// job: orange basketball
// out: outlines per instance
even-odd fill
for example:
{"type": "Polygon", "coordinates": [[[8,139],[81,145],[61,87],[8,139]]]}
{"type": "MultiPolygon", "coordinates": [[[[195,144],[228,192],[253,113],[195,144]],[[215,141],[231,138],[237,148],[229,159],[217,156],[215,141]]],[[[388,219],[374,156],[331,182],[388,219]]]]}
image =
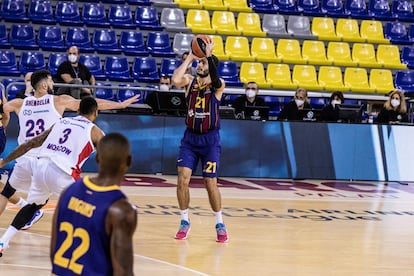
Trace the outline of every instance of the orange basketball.
{"type": "Polygon", "coordinates": [[[210,43],[211,41],[210,37],[206,35],[196,35],[193,39],[191,45],[191,49],[193,54],[199,58],[202,58],[206,56],[206,43],[210,43]]]}

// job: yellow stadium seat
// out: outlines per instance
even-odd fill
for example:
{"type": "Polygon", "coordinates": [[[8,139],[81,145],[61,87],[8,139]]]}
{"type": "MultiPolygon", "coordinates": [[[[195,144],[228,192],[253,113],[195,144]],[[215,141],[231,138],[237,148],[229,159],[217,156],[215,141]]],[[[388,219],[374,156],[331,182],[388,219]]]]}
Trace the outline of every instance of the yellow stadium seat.
{"type": "Polygon", "coordinates": [[[206,10],[190,9],[187,11],[186,22],[186,26],[191,29],[192,33],[205,34],[213,34],[216,32],[212,29],[211,25],[210,16],[208,11],[206,10]]]}
{"type": "Polygon", "coordinates": [[[320,90],[322,89],[318,82],[317,77],[316,70],[314,66],[312,65],[296,65],[293,67],[292,78],[292,82],[296,84],[298,87],[302,87],[307,89],[310,90],[320,90]]]}
{"type": "Polygon", "coordinates": [[[362,39],[360,35],[359,26],[357,20],[353,19],[351,19],[339,18],[336,23],[336,32],[337,36],[341,38],[342,41],[357,42],[364,42],[365,40],[363,37],[362,39]]]}
{"type": "Polygon", "coordinates": [[[221,60],[226,60],[228,59],[228,55],[225,53],[223,40],[222,37],[223,36],[216,35],[212,35],[210,36],[214,44],[213,53],[216,56],[221,60]]]}
{"type": "Polygon", "coordinates": [[[242,62],[240,68],[240,81],[244,83],[249,83],[247,82],[253,81],[257,83],[261,88],[270,88],[270,84],[266,81],[264,67],[262,63],[250,62],[242,62]]]}
{"type": "Polygon", "coordinates": [[[321,87],[325,90],[330,92],[335,91],[346,91],[349,90],[344,87],[342,72],[340,67],[328,66],[322,66],[319,68],[318,77],[318,82],[321,87]]]}
{"type": "Polygon", "coordinates": [[[292,82],[291,74],[290,70],[289,65],[285,64],[276,64],[272,63],[267,66],[266,79],[268,84],[269,83],[270,84],[272,88],[282,89],[293,90],[297,89],[297,85],[292,82]]]}
{"type": "Polygon", "coordinates": [[[232,35],[241,35],[241,31],[237,30],[235,18],[233,12],[229,11],[214,11],[212,17],[211,24],[212,22],[212,28],[215,32],[219,34],[232,35]]]}
{"type": "Polygon", "coordinates": [[[390,43],[389,39],[384,38],[384,33],[382,23],[381,21],[367,20],[362,20],[360,27],[360,34],[361,38],[365,39],[365,42],[373,43],[378,44],[388,44],[390,43]]]}
{"type": "Polygon", "coordinates": [[[202,4],[198,1],[200,0],[174,0],[174,3],[178,5],[180,8],[191,9],[200,9],[202,8],[202,4]]]}
{"type": "Polygon", "coordinates": [[[377,62],[382,65],[382,67],[386,68],[399,69],[406,69],[408,65],[401,63],[401,61],[399,47],[396,45],[385,45],[381,44],[383,45],[378,45],[377,50],[377,62]]]}
{"type": "Polygon", "coordinates": [[[203,6],[204,9],[209,10],[227,10],[227,8],[228,7],[224,6],[223,0],[200,0],[200,2],[203,6]]]}
{"type": "Polygon", "coordinates": [[[376,93],[385,94],[389,93],[390,91],[394,90],[394,82],[391,70],[381,69],[372,69],[370,72],[369,83],[370,81],[370,87],[375,90],[376,93]]]}
{"type": "Polygon", "coordinates": [[[238,12],[251,12],[253,11],[251,7],[250,8],[246,0],[223,0],[224,6],[227,7],[228,10],[238,12]]]}
{"type": "Polygon", "coordinates": [[[225,52],[231,60],[238,61],[254,61],[255,57],[251,56],[249,42],[247,38],[248,37],[236,36],[229,36],[226,38],[225,47],[225,52]]]}
{"type": "Polygon", "coordinates": [[[312,20],[312,24],[311,31],[313,35],[317,36],[321,40],[338,41],[341,39],[336,34],[333,18],[323,17],[314,17],[312,20]]]}
{"type": "Polygon", "coordinates": [[[331,65],[333,61],[328,61],[327,57],[326,56],[326,51],[324,42],[315,40],[305,40],[302,45],[302,57],[306,62],[307,60],[307,64],[324,65],[331,65]]]}
{"type": "Polygon", "coordinates": [[[242,12],[238,14],[237,19],[237,29],[242,32],[243,36],[258,36],[262,37],[266,36],[266,32],[263,32],[261,27],[261,23],[259,15],[256,13],[250,13],[242,12]]]}
{"type": "Polygon", "coordinates": [[[307,62],[306,61],[302,59],[302,57],[300,45],[298,40],[286,39],[279,39],[277,42],[277,49],[276,51],[279,58],[285,63],[301,64],[305,64],[307,62]]]}
{"type": "Polygon", "coordinates": [[[328,43],[327,52],[327,58],[328,60],[333,62],[333,65],[340,66],[356,66],[356,63],[352,60],[350,48],[349,44],[346,42],[330,42],[328,43]]]}
{"type": "Polygon", "coordinates": [[[354,67],[354,68],[349,67],[345,69],[344,78],[344,84],[347,89],[353,92],[362,93],[373,93],[375,90],[369,85],[367,72],[365,68],[358,68],[354,67]]]}
{"type": "Polygon", "coordinates": [[[251,54],[255,59],[256,61],[263,62],[280,62],[281,60],[277,57],[274,43],[273,39],[269,38],[263,38],[255,37],[252,39],[251,50],[251,54]]]}
{"type": "Polygon", "coordinates": [[[358,64],[358,66],[364,67],[368,67],[379,68],[382,66],[377,62],[376,58],[375,51],[373,44],[363,43],[354,43],[352,49],[352,60],[358,64]]]}

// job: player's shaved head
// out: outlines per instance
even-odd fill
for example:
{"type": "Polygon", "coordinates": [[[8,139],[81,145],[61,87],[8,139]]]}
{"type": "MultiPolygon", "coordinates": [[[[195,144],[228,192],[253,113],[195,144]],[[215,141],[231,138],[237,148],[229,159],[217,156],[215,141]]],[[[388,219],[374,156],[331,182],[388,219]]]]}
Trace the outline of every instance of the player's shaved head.
{"type": "Polygon", "coordinates": [[[99,172],[105,174],[124,174],[128,169],[131,163],[131,159],[130,144],[127,138],[121,134],[117,133],[110,133],[101,139],[97,146],[97,153],[96,158],[99,165],[99,172]]]}

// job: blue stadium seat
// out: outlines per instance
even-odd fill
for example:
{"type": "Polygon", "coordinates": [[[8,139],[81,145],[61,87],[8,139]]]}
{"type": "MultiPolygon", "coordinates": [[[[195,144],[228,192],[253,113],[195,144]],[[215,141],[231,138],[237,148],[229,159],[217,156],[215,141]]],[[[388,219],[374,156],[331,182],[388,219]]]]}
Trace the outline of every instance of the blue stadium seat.
{"type": "Polygon", "coordinates": [[[413,7],[411,1],[407,0],[393,0],[392,3],[392,16],[397,19],[401,21],[405,21],[414,22],[414,18],[413,7]]]}
{"type": "Polygon", "coordinates": [[[130,6],[126,5],[111,5],[109,9],[108,16],[108,20],[110,24],[114,27],[119,28],[135,28],[136,24],[133,22],[133,18],[130,6]]]}
{"type": "Polygon", "coordinates": [[[368,19],[368,14],[367,5],[365,1],[366,0],[345,0],[344,10],[344,14],[353,18],[366,19],[368,19]]]}
{"type": "Polygon", "coordinates": [[[411,43],[408,38],[408,34],[407,29],[404,23],[400,22],[387,22],[386,25],[384,33],[385,38],[386,38],[390,39],[391,43],[396,44],[411,44],[411,43]]]}
{"type": "Polygon", "coordinates": [[[344,11],[343,4],[342,0],[322,0],[321,7],[321,11],[323,14],[335,17],[343,17],[344,15],[344,11]]]}
{"type": "Polygon", "coordinates": [[[84,23],[88,26],[93,27],[105,27],[109,26],[109,24],[107,20],[107,17],[104,5],[99,3],[86,3],[83,5],[82,12],[82,19],[84,23]]]}
{"type": "Polygon", "coordinates": [[[297,6],[299,6],[297,8],[299,12],[305,15],[319,16],[321,15],[320,4],[319,0],[298,0],[297,6]]]}
{"type": "Polygon", "coordinates": [[[279,11],[279,7],[275,4],[274,5],[273,0],[249,0],[249,6],[253,8],[253,10],[257,13],[272,13],[274,14],[278,12],[279,11]]]}
{"type": "Polygon", "coordinates": [[[218,69],[217,67],[219,76],[225,80],[226,86],[229,86],[242,87],[244,84],[240,81],[239,76],[238,67],[236,63],[232,61],[220,61],[219,64],[218,69]]]}
{"type": "Polygon", "coordinates": [[[95,29],[93,33],[92,44],[96,51],[100,53],[117,54],[121,53],[121,49],[119,49],[117,38],[115,30],[111,29],[95,29]]]}
{"type": "Polygon", "coordinates": [[[0,75],[15,76],[16,76],[20,75],[20,71],[18,69],[17,61],[15,53],[12,51],[4,50],[0,50],[0,75]]]}
{"type": "Polygon", "coordinates": [[[402,63],[407,64],[408,68],[413,69],[414,69],[414,46],[404,46],[402,49],[401,55],[401,59],[402,63]]]}
{"type": "Polygon", "coordinates": [[[264,99],[267,107],[268,105],[269,107],[269,116],[276,117],[278,117],[280,114],[282,107],[281,102],[279,97],[273,96],[265,96],[263,97],[264,99]]]}
{"type": "Polygon", "coordinates": [[[146,48],[143,35],[140,31],[122,31],[120,37],[119,46],[123,53],[127,55],[136,55],[145,56],[149,55],[149,52],[146,48]]]}
{"type": "Polygon", "coordinates": [[[391,13],[391,8],[389,3],[388,0],[369,0],[368,13],[368,15],[378,20],[391,20],[392,16],[391,13]]]}
{"type": "Polygon", "coordinates": [[[36,50],[40,48],[36,42],[36,38],[34,29],[32,25],[31,25],[12,24],[11,26],[9,39],[12,46],[17,49],[23,49],[36,50]]]}
{"type": "Polygon", "coordinates": [[[127,3],[131,5],[146,6],[150,6],[152,5],[152,1],[150,0],[127,0],[127,3]]]}
{"type": "Polygon", "coordinates": [[[89,31],[87,28],[79,27],[68,27],[66,32],[66,36],[65,38],[67,47],[76,46],[83,52],[93,52],[94,50],[95,49],[91,47],[91,41],[89,31]]]}
{"type": "Polygon", "coordinates": [[[405,92],[414,92],[414,71],[409,70],[406,70],[402,71],[397,71],[394,79],[395,85],[396,88],[404,91],[405,92]]]}
{"type": "Polygon", "coordinates": [[[126,84],[120,84],[119,86],[125,87],[126,88],[121,88],[118,90],[117,97],[117,101],[120,102],[124,101],[125,100],[138,94],[140,95],[139,100],[135,103],[144,103],[145,93],[143,90],[130,89],[130,87],[135,87],[134,85],[126,84]]]}
{"type": "Polygon", "coordinates": [[[171,40],[168,32],[149,32],[147,38],[147,48],[152,56],[165,57],[175,57],[176,55],[174,51],[172,49],[171,40]]]}
{"type": "Polygon", "coordinates": [[[42,52],[21,52],[21,54],[19,62],[19,69],[22,74],[26,74],[28,72],[32,72],[37,70],[46,69],[46,62],[45,64],[44,56],[42,52]]]}
{"type": "Polygon", "coordinates": [[[135,79],[140,82],[157,83],[158,83],[160,78],[156,59],[153,57],[135,57],[133,62],[132,71],[134,79],[135,79]]]}
{"type": "Polygon", "coordinates": [[[163,30],[163,28],[160,23],[158,12],[156,7],[144,6],[139,6],[136,8],[135,15],[135,22],[140,29],[158,31],[163,30]]]}
{"type": "Polygon", "coordinates": [[[96,98],[107,100],[114,100],[114,93],[112,88],[106,88],[104,87],[109,87],[112,85],[109,83],[103,83],[97,82],[96,85],[102,87],[96,88],[95,93],[96,98]]]}
{"type": "Polygon", "coordinates": [[[100,80],[105,80],[107,76],[103,73],[102,68],[101,59],[99,55],[91,54],[81,54],[80,59],[79,57],[79,62],[83,63],[89,70],[92,75],[94,75],[95,79],[100,80]]]}
{"type": "MultiPolygon", "coordinates": [[[[102,3],[117,4],[124,4],[127,2],[124,0],[125,1],[119,0],[101,0],[102,3]]],[[[99,2],[98,0],[97,2],[99,2]]]]}
{"type": "Polygon", "coordinates": [[[79,26],[83,25],[83,23],[80,18],[80,14],[78,4],[75,2],[61,1],[56,4],[55,13],[56,21],[62,25],[79,26]]]}
{"type": "Polygon", "coordinates": [[[293,14],[297,14],[299,13],[296,6],[296,1],[294,0],[274,0],[274,4],[278,6],[279,8],[279,13],[292,15],[293,14]]]}
{"type": "Polygon", "coordinates": [[[66,50],[66,46],[64,44],[63,36],[61,28],[58,26],[40,26],[38,32],[38,43],[42,50],[53,51],[64,51],[66,50]]]}
{"type": "Polygon", "coordinates": [[[8,32],[6,28],[6,25],[2,24],[0,24],[0,48],[5,49],[7,49],[11,47],[11,44],[9,42],[9,36],[8,32]]]}
{"type": "Polygon", "coordinates": [[[410,24],[408,30],[408,38],[409,42],[414,43],[414,24],[410,24]]]}
{"type": "Polygon", "coordinates": [[[5,86],[7,95],[7,100],[9,100],[9,101],[15,98],[16,98],[16,96],[21,90],[26,88],[25,84],[24,79],[6,78],[7,79],[3,79],[2,84],[5,86]]]}
{"type": "Polygon", "coordinates": [[[127,58],[122,56],[107,56],[105,60],[104,68],[104,72],[108,79],[114,81],[134,81],[131,77],[130,71],[130,67],[127,58]]]}
{"type": "Polygon", "coordinates": [[[2,16],[6,21],[17,22],[28,22],[29,18],[27,17],[26,12],[25,1],[23,0],[3,0],[2,3],[1,8],[1,12],[0,12],[2,16]]]}
{"type": "Polygon", "coordinates": [[[58,68],[62,62],[66,61],[67,59],[67,54],[65,53],[50,53],[48,58],[47,67],[53,77],[54,76],[56,75],[58,68]]]}
{"type": "Polygon", "coordinates": [[[166,58],[162,59],[160,67],[160,75],[163,76],[172,76],[175,70],[176,69],[180,66],[182,62],[181,59],[171,58],[166,58]]]}
{"type": "Polygon", "coordinates": [[[53,11],[52,3],[48,0],[31,0],[29,4],[28,15],[29,19],[34,23],[47,24],[52,24],[56,22],[53,11]]]}

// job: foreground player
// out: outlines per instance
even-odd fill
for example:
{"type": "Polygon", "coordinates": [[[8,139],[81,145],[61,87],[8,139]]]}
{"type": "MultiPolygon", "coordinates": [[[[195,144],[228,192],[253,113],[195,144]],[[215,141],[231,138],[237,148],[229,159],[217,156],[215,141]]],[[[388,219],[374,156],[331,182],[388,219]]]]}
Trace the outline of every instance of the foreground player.
{"type": "Polygon", "coordinates": [[[181,214],[181,221],[180,226],[175,238],[181,240],[186,239],[190,228],[189,216],[188,211],[190,198],[189,189],[189,185],[192,173],[196,168],[199,161],[201,159],[202,167],[203,180],[208,193],[210,204],[214,212],[216,219],[217,242],[228,242],[227,230],[223,222],[221,208],[221,195],[217,185],[217,172],[219,167],[220,151],[221,151],[219,130],[220,126],[219,109],[221,99],[225,85],[224,80],[219,77],[217,72],[218,60],[212,53],[213,47],[213,43],[206,44],[206,57],[201,59],[198,64],[196,77],[185,73],[188,67],[196,57],[193,53],[189,54],[186,59],[173,74],[173,83],[179,87],[185,87],[188,110],[186,120],[187,128],[182,139],[179,154],[177,159],[178,175],[177,197],[181,214]]]}
{"type": "Polygon", "coordinates": [[[50,256],[52,264],[52,274],[57,275],[133,275],[133,250],[132,239],[137,223],[137,212],[120,189],[120,185],[131,163],[130,145],[127,139],[121,134],[111,133],[102,138],[97,147],[96,161],[99,167],[99,171],[96,177],[85,177],[67,188],[61,195],[53,218],[52,235],[50,251],[50,256]],[[84,251],[78,256],[76,250],[80,249],[87,245],[84,251]]]}

